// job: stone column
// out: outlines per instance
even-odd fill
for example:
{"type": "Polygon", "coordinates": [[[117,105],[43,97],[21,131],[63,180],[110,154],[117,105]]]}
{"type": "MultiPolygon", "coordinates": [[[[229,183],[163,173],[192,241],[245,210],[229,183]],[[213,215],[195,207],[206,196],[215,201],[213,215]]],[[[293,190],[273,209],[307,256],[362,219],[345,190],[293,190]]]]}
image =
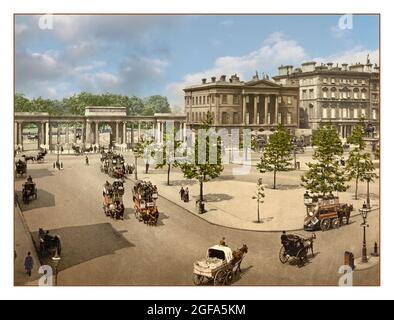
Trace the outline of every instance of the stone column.
{"type": "Polygon", "coordinates": [[[86,122],[86,130],[85,143],[90,144],[91,142],[91,123],[88,119],[86,122]]]}
{"type": "Polygon", "coordinates": [[[117,120],[116,125],[116,134],[115,139],[116,143],[119,143],[119,123],[117,120]]]}
{"type": "Polygon", "coordinates": [[[142,122],[138,121],[138,134],[137,141],[140,142],[141,132],[141,123],[142,122]]]}
{"type": "Polygon", "coordinates": [[[124,144],[127,144],[127,122],[123,122],[123,137],[122,141],[123,139],[122,143],[124,144]]]}
{"type": "Polygon", "coordinates": [[[246,125],[246,108],[247,110],[246,105],[246,95],[243,95],[242,98],[242,124],[246,125]]]}
{"type": "Polygon", "coordinates": [[[70,140],[69,137],[69,124],[67,121],[66,126],[65,139],[65,143],[68,144],[69,144],[70,140]]]}
{"type": "Polygon", "coordinates": [[[14,144],[17,145],[18,145],[18,123],[16,122],[14,122],[14,144]]]}
{"type": "Polygon", "coordinates": [[[95,123],[95,144],[98,145],[99,143],[99,123],[97,120],[95,123]]]}
{"type": "Polygon", "coordinates": [[[254,111],[253,124],[258,124],[258,123],[257,119],[258,120],[257,116],[258,108],[259,97],[258,95],[254,95],[254,111]]]}
{"type": "Polygon", "coordinates": [[[48,133],[48,142],[49,150],[53,150],[51,149],[52,147],[52,138],[53,140],[52,131],[52,124],[53,123],[49,122],[48,133]]]}
{"type": "Polygon", "coordinates": [[[45,127],[44,122],[41,122],[40,125],[39,143],[39,147],[41,145],[45,145],[45,127]]]}
{"type": "Polygon", "coordinates": [[[278,124],[278,111],[279,107],[278,102],[278,97],[276,94],[275,99],[275,115],[274,115],[275,117],[274,124],[278,124]]]}
{"type": "Polygon", "coordinates": [[[22,146],[23,146],[23,142],[22,129],[23,125],[22,122],[18,122],[20,123],[17,123],[18,131],[17,136],[18,134],[18,144],[22,146]]]}
{"type": "Polygon", "coordinates": [[[269,98],[266,94],[264,97],[265,106],[264,117],[265,121],[264,119],[264,124],[268,124],[268,100],[269,98]]]}
{"type": "Polygon", "coordinates": [[[77,124],[75,123],[73,127],[74,136],[73,140],[75,144],[77,141],[77,124]]]}

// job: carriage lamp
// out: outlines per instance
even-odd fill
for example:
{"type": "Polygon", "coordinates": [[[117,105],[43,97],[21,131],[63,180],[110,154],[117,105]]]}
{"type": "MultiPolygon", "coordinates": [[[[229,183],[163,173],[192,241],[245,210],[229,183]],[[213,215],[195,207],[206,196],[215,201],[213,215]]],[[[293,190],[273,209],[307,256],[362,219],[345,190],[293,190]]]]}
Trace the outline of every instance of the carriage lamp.
{"type": "Polygon", "coordinates": [[[362,225],[361,225],[363,228],[363,237],[362,256],[362,263],[368,263],[366,236],[366,228],[369,227],[367,223],[367,220],[368,214],[370,210],[368,207],[369,206],[365,203],[364,202],[363,206],[359,211],[362,217],[363,221],[362,225]]]}

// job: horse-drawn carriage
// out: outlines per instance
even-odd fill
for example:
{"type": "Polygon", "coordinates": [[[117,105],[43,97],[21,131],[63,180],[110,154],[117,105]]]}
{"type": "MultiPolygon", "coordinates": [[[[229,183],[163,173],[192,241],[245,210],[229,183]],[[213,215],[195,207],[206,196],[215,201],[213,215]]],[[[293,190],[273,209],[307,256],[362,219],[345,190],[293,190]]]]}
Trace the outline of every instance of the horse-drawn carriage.
{"type": "Polygon", "coordinates": [[[16,176],[20,175],[18,176],[21,176],[19,177],[26,176],[27,172],[27,166],[26,162],[22,161],[23,160],[18,160],[16,164],[16,176]]]}
{"type": "Polygon", "coordinates": [[[39,239],[40,243],[39,252],[41,258],[51,258],[57,255],[61,257],[61,241],[60,236],[56,235],[51,235],[48,230],[45,232],[41,227],[39,230],[39,239]]]}
{"type": "Polygon", "coordinates": [[[36,184],[30,180],[27,181],[27,182],[23,184],[22,194],[22,198],[24,203],[28,204],[32,198],[37,199],[37,191],[36,184]]]}
{"type": "Polygon", "coordinates": [[[304,238],[301,236],[293,234],[289,235],[284,233],[281,238],[282,246],[279,253],[279,258],[282,264],[286,263],[292,258],[298,260],[298,266],[301,267],[304,265],[308,258],[308,253],[310,249],[314,257],[313,244],[316,238],[315,234],[308,238],[304,238]]]}
{"type": "Polygon", "coordinates": [[[36,157],[36,161],[39,162],[43,162],[45,158],[46,154],[47,156],[47,151],[45,148],[44,150],[40,150],[37,155],[36,157]]]}
{"type": "Polygon", "coordinates": [[[245,255],[248,251],[248,247],[245,245],[240,249],[233,252],[228,246],[218,245],[209,248],[205,259],[198,261],[194,263],[194,269],[193,273],[194,277],[194,285],[201,285],[213,281],[214,286],[218,286],[230,284],[236,274],[241,271],[241,264],[245,255]]]}
{"type": "Polygon", "coordinates": [[[148,225],[156,225],[159,217],[159,213],[156,202],[158,198],[158,194],[157,187],[153,186],[151,182],[141,181],[137,181],[133,189],[133,199],[136,219],[143,222],[148,225]]]}
{"type": "Polygon", "coordinates": [[[338,197],[331,196],[327,198],[307,197],[308,201],[305,204],[307,208],[307,216],[304,221],[304,230],[309,231],[314,231],[320,229],[323,231],[327,231],[332,228],[337,229],[346,224],[350,224],[350,217],[353,210],[353,205],[340,203],[338,197]]]}
{"type": "Polygon", "coordinates": [[[103,189],[103,208],[105,215],[117,220],[121,219],[122,221],[124,218],[124,212],[125,210],[123,202],[123,197],[124,189],[122,193],[119,184],[112,185],[106,182],[103,189]]]}
{"type": "Polygon", "coordinates": [[[74,144],[72,145],[72,149],[76,155],[82,155],[83,152],[82,151],[81,146],[74,144]]]}

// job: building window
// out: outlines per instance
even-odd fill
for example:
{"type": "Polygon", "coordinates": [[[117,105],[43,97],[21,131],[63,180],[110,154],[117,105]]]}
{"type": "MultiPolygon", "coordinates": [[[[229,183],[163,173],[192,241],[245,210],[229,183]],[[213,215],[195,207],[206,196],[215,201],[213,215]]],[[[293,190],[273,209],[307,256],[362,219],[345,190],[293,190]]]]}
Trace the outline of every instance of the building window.
{"type": "Polygon", "coordinates": [[[291,113],[287,113],[287,124],[290,124],[288,125],[292,124],[292,114],[291,113]]]}
{"type": "Polygon", "coordinates": [[[353,111],[353,116],[356,120],[358,117],[358,109],[355,108],[353,111]]]}
{"type": "Polygon", "coordinates": [[[323,78],[323,83],[326,84],[327,84],[328,80],[327,82],[327,78],[323,78]]]}
{"type": "Polygon", "coordinates": [[[203,103],[205,106],[206,102],[206,96],[203,96],[203,103]]]}
{"type": "Polygon", "coordinates": [[[324,118],[324,119],[328,118],[327,108],[323,108],[322,111],[322,118],[324,118]]]}
{"type": "Polygon", "coordinates": [[[290,106],[292,103],[292,98],[290,95],[287,99],[287,102],[290,106]]]}
{"type": "Polygon", "coordinates": [[[309,91],[309,97],[310,99],[314,99],[314,91],[315,90],[311,89],[309,91]]]}
{"type": "Polygon", "coordinates": [[[372,118],[373,120],[377,120],[377,111],[378,110],[374,109],[372,111],[372,118]]]}
{"type": "Polygon", "coordinates": [[[239,104],[239,99],[240,101],[239,96],[240,95],[234,95],[233,98],[233,104],[239,104]]]}
{"type": "Polygon", "coordinates": [[[278,116],[277,122],[278,121],[279,124],[282,124],[282,114],[280,113],[279,112],[277,116],[278,116]]]}
{"type": "Polygon", "coordinates": [[[234,114],[233,112],[233,124],[239,124],[239,115],[236,111],[234,114]]]}
{"type": "Polygon", "coordinates": [[[227,104],[227,96],[228,95],[224,94],[222,96],[222,104],[227,104]]]}
{"type": "Polygon", "coordinates": [[[361,115],[362,117],[366,117],[366,110],[367,109],[363,108],[361,110],[361,115]]]}
{"type": "Polygon", "coordinates": [[[331,119],[335,119],[336,117],[336,109],[335,108],[331,108],[331,119]]]}
{"type": "Polygon", "coordinates": [[[307,99],[307,90],[303,90],[302,93],[302,97],[304,100],[307,99]]]}
{"type": "Polygon", "coordinates": [[[222,124],[227,124],[227,118],[228,120],[227,116],[227,112],[223,112],[222,115],[222,124]]]}
{"type": "Polygon", "coordinates": [[[348,109],[347,108],[343,108],[342,112],[342,116],[343,118],[347,118],[348,116],[348,109]]]}
{"type": "Polygon", "coordinates": [[[366,100],[366,93],[364,90],[361,94],[361,98],[364,100],[366,100]]]}
{"type": "Polygon", "coordinates": [[[328,89],[326,88],[324,88],[322,89],[323,93],[323,98],[326,99],[328,98],[328,89]]]}

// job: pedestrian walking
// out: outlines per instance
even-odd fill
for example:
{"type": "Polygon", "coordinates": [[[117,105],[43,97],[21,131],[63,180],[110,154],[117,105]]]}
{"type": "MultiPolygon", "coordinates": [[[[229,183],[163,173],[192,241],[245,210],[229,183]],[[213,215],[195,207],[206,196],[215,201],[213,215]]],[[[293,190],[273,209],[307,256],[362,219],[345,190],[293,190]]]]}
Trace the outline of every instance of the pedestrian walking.
{"type": "Polygon", "coordinates": [[[31,251],[30,253],[29,251],[25,259],[24,265],[27,275],[29,275],[29,277],[31,277],[32,271],[34,265],[34,261],[31,255],[31,251]]]}
{"type": "Polygon", "coordinates": [[[185,203],[188,203],[189,201],[189,189],[187,188],[186,187],[184,195],[184,199],[183,199],[185,203]]]}
{"type": "Polygon", "coordinates": [[[97,146],[95,145],[93,149],[94,149],[94,153],[98,152],[97,151],[97,146]]]}
{"type": "Polygon", "coordinates": [[[88,156],[86,156],[85,161],[86,161],[86,165],[89,165],[89,160],[88,156]]]}
{"type": "Polygon", "coordinates": [[[184,200],[185,190],[182,186],[179,192],[181,200],[182,202],[184,200]]]}

